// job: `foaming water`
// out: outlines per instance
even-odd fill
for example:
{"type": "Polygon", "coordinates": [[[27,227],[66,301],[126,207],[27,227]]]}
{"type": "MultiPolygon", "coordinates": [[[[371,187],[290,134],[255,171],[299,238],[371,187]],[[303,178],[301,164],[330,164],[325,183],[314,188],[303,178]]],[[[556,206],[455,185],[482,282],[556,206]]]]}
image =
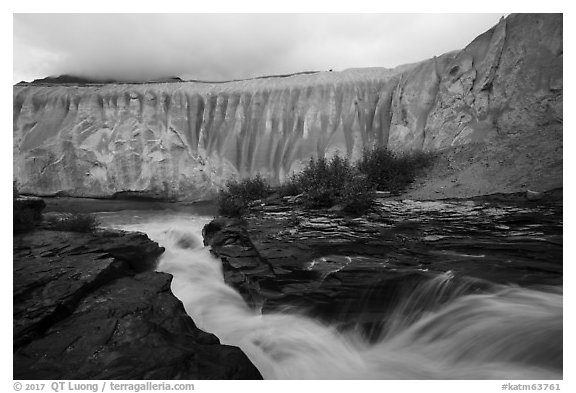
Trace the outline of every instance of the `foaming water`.
{"type": "Polygon", "coordinates": [[[101,219],[107,226],[143,232],[166,248],[157,270],[173,274],[172,291],[182,301],[187,312],[201,329],[216,334],[223,343],[238,346],[244,351],[266,379],[562,379],[562,288],[540,290],[494,285],[481,294],[465,295],[464,289],[446,289],[453,276],[448,272],[422,284],[389,317],[391,327],[379,342],[370,344],[355,332],[342,332],[308,317],[284,313],[261,314],[247,305],[239,293],[224,283],[221,264],[202,244],[201,230],[211,217],[161,213],[124,212],[101,215],[101,219]]]}

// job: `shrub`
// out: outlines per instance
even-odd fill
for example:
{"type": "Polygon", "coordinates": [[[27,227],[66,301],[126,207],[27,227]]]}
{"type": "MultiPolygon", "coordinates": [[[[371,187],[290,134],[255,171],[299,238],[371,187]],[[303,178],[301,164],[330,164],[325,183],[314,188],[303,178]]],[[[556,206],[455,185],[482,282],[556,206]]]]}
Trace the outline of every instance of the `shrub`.
{"type": "Polygon", "coordinates": [[[338,199],[338,204],[342,206],[344,211],[355,214],[361,214],[369,210],[373,205],[375,197],[371,184],[365,176],[359,175],[354,180],[345,183],[338,199]]]}
{"type": "Polygon", "coordinates": [[[50,222],[48,228],[52,230],[72,232],[92,232],[96,229],[99,224],[98,220],[96,218],[93,214],[79,214],[73,214],[62,217],[57,218],[50,222]]]}
{"type": "Polygon", "coordinates": [[[230,216],[241,216],[250,202],[268,196],[270,192],[270,187],[266,180],[258,173],[254,178],[247,179],[240,181],[232,180],[226,181],[226,188],[220,191],[218,195],[218,210],[220,214],[230,216]]]}
{"type": "Polygon", "coordinates": [[[278,187],[278,191],[279,195],[283,197],[286,196],[293,196],[298,195],[302,192],[299,185],[298,181],[298,177],[297,175],[293,175],[278,187]]]}
{"type": "Polygon", "coordinates": [[[227,181],[226,186],[227,190],[226,192],[232,195],[249,201],[259,199],[267,196],[270,192],[270,188],[266,180],[258,173],[254,178],[246,179],[241,181],[231,180],[227,181]]]}
{"type": "Polygon", "coordinates": [[[301,173],[297,175],[296,182],[297,186],[303,194],[303,201],[308,207],[315,208],[330,207],[337,203],[338,196],[343,187],[346,182],[351,181],[354,175],[353,169],[348,160],[335,155],[329,162],[324,156],[316,159],[311,158],[308,164],[301,173]]]}
{"type": "Polygon", "coordinates": [[[417,172],[431,163],[434,157],[431,153],[421,152],[395,153],[383,147],[370,150],[365,150],[362,157],[357,163],[357,167],[360,172],[366,175],[368,181],[378,189],[393,192],[399,192],[406,188],[410,183],[414,181],[417,172]]]}
{"type": "MultiPolygon", "coordinates": [[[[365,150],[362,158],[354,165],[346,158],[336,155],[329,160],[323,157],[311,158],[308,164],[300,173],[293,175],[277,189],[281,196],[291,196],[301,194],[304,205],[310,208],[326,208],[341,204],[343,211],[355,214],[362,214],[372,206],[375,198],[374,189],[398,192],[407,187],[414,179],[418,171],[431,163],[433,157],[430,153],[418,152],[399,154],[390,151],[385,148],[378,148],[371,150],[365,150]]],[[[220,191],[218,197],[219,213],[228,216],[241,216],[251,201],[263,198],[270,194],[269,184],[258,174],[255,178],[239,181],[227,181],[225,190],[220,191]]]]}
{"type": "Polygon", "coordinates": [[[307,166],[298,174],[291,177],[288,183],[282,187],[284,192],[288,195],[302,194],[304,205],[310,208],[325,208],[340,204],[344,210],[353,213],[361,213],[367,210],[372,204],[374,197],[370,184],[362,174],[345,158],[335,155],[329,160],[323,157],[315,159],[311,158],[307,166]]]}

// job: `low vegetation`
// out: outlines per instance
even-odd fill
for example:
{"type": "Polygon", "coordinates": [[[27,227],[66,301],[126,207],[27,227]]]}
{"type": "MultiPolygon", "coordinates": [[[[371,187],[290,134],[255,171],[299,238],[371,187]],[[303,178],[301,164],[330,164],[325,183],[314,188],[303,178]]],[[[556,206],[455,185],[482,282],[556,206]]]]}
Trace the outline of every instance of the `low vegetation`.
{"type": "Polygon", "coordinates": [[[371,206],[373,199],[373,187],[349,160],[336,155],[329,160],[322,157],[317,159],[312,158],[302,172],[292,177],[289,181],[290,185],[285,189],[292,189],[294,195],[301,194],[304,204],[310,208],[328,208],[336,205],[341,206],[343,210],[351,212],[361,212],[366,210],[371,206]]]}
{"type": "MultiPolygon", "coordinates": [[[[402,191],[412,182],[420,170],[431,164],[433,157],[430,153],[418,152],[400,154],[392,152],[384,148],[378,148],[373,150],[365,150],[363,156],[356,164],[352,164],[349,159],[336,155],[329,159],[323,157],[311,158],[307,166],[299,173],[293,175],[276,190],[281,196],[300,195],[304,205],[312,209],[338,206],[341,210],[355,214],[365,213],[374,203],[376,190],[398,193],[402,191]]],[[[239,181],[230,180],[219,194],[219,211],[221,215],[241,216],[252,201],[267,197],[271,192],[270,185],[258,174],[255,178],[239,181]]]]}
{"type": "Polygon", "coordinates": [[[266,180],[258,173],[254,178],[239,181],[229,180],[226,184],[224,189],[219,192],[218,199],[219,213],[228,216],[241,216],[250,202],[269,196],[270,191],[270,187],[266,180]]]}
{"type": "Polygon", "coordinates": [[[402,191],[413,182],[418,172],[422,169],[431,164],[434,157],[432,153],[424,152],[420,152],[396,153],[384,148],[380,148],[372,150],[365,150],[362,157],[357,164],[358,171],[365,174],[369,182],[379,190],[397,193],[402,191]]]}

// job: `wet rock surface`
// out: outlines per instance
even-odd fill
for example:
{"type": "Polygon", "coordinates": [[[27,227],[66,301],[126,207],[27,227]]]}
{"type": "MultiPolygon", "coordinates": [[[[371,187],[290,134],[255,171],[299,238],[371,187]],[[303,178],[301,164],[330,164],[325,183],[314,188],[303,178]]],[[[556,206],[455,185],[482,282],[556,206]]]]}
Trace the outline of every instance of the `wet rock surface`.
{"type": "MultiPolygon", "coordinates": [[[[250,303],[264,311],[294,308],[343,326],[358,325],[369,330],[378,325],[376,332],[380,331],[387,311],[397,310],[399,302],[405,300],[415,287],[435,279],[444,280],[443,293],[429,298],[441,303],[459,294],[479,292],[499,284],[511,284],[530,287],[562,284],[562,198],[560,191],[545,194],[539,201],[528,201],[523,194],[481,197],[467,200],[421,201],[380,199],[370,213],[361,217],[346,216],[334,211],[307,211],[289,197],[264,203],[252,209],[243,220],[220,217],[204,228],[205,244],[210,245],[213,253],[222,259],[226,281],[237,288],[250,303]]],[[[424,297],[414,301],[410,307],[426,308],[435,306],[424,297]]]]}
{"type": "Polygon", "coordinates": [[[156,260],[164,250],[143,234],[108,230],[89,234],[40,230],[14,237],[14,313],[13,317],[14,347],[14,379],[260,379],[261,375],[238,348],[219,344],[218,338],[197,328],[185,311],[181,303],[170,291],[171,275],[152,271],[156,260]]]}

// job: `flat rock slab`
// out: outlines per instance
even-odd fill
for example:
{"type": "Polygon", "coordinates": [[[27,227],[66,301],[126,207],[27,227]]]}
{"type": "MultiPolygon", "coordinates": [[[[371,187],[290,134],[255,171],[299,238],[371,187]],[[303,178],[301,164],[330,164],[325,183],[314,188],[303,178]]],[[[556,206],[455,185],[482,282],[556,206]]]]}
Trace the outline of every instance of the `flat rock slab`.
{"type": "Polygon", "coordinates": [[[261,379],[258,371],[238,348],[219,344],[218,338],[199,329],[185,312],[181,303],[170,291],[171,274],[152,272],[156,259],[164,250],[143,234],[106,231],[88,234],[40,230],[14,238],[14,379],[261,379]]]}

